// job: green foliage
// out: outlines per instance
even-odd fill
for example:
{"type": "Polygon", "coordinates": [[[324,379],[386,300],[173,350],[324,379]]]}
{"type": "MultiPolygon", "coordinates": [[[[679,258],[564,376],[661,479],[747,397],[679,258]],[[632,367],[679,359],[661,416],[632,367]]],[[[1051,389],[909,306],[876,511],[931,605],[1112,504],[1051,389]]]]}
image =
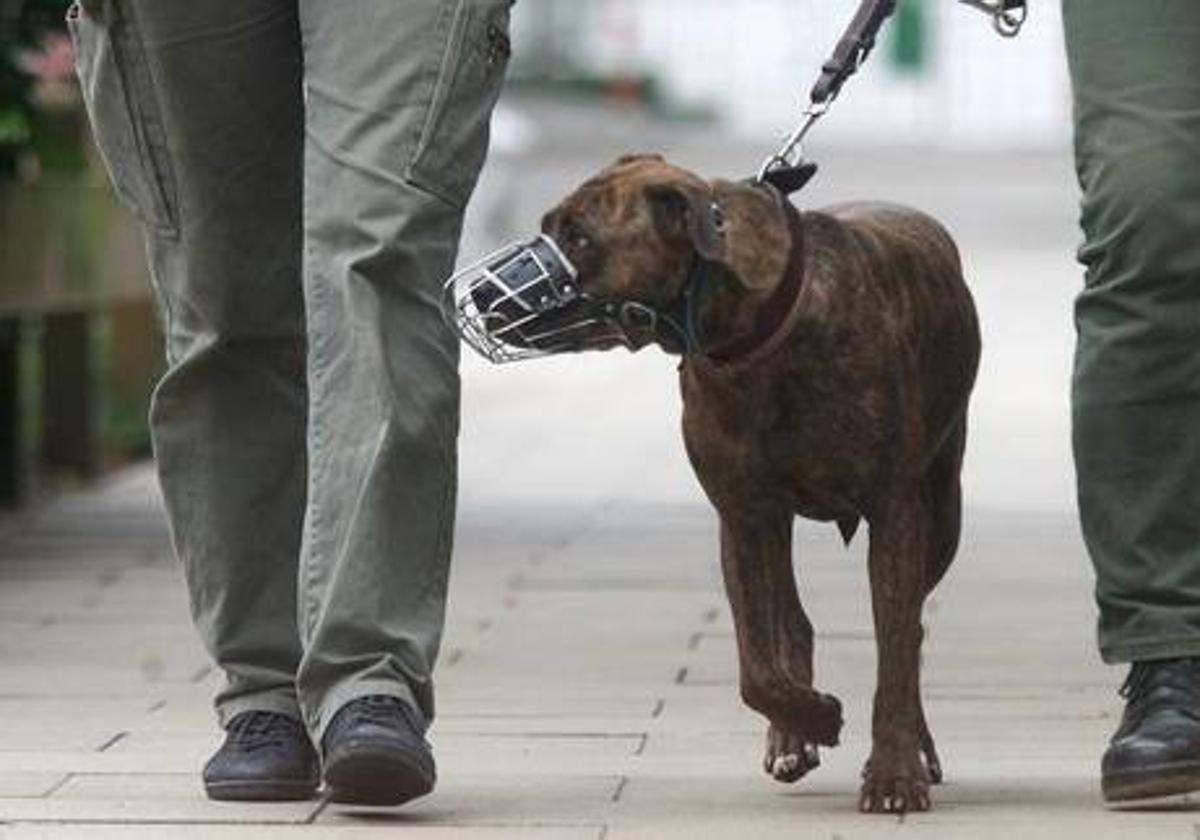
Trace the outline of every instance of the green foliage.
{"type": "Polygon", "coordinates": [[[39,114],[31,98],[32,80],[19,68],[17,60],[22,52],[37,49],[47,33],[65,29],[64,19],[71,0],[0,0],[0,182],[14,177],[22,157],[28,154],[37,137],[39,128],[39,114]]]}
{"type": "Polygon", "coordinates": [[[889,48],[891,64],[898,71],[911,74],[918,74],[927,69],[929,48],[930,11],[923,0],[905,0],[899,4],[890,33],[889,48]]]}

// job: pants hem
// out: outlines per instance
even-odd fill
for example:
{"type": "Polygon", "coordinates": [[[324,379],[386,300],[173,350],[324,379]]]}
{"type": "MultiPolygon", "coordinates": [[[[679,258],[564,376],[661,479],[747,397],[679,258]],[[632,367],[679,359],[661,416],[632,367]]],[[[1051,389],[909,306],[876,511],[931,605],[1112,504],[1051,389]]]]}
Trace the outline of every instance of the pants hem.
{"type": "Polygon", "coordinates": [[[1100,649],[1101,657],[1106,664],[1114,665],[1141,661],[1187,657],[1200,657],[1200,635],[1193,636],[1102,645],[1100,649]]]}
{"type": "Polygon", "coordinates": [[[217,716],[220,727],[224,730],[233,718],[242,713],[252,711],[266,711],[285,715],[300,721],[304,720],[295,694],[289,694],[276,690],[265,692],[240,696],[217,704],[217,716]]]}
{"type": "Polygon", "coordinates": [[[320,745],[328,725],[337,712],[350,702],[367,696],[384,695],[395,697],[408,705],[420,715],[420,706],[413,691],[403,682],[391,680],[379,680],[351,680],[329,691],[320,706],[312,711],[307,717],[307,724],[315,744],[320,745]]]}

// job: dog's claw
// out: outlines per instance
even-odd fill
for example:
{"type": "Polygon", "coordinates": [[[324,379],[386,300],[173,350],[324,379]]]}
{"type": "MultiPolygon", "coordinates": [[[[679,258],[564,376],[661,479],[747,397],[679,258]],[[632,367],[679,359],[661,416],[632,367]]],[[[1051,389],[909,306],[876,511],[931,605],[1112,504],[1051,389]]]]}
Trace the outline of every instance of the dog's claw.
{"type": "Polygon", "coordinates": [[[802,735],[780,729],[772,725],[768,731],[766,752],[763,765],[765,772],[779,782],[788,783],[796,782],[821,764],[817,745],[804,741],[802,735]]]}
{"type": "Polygon", "coordinates": [[[932,804],[929,791],[930,777],[919,754],[912,756],[910,760],[894,758],[888,759],[873,753],[863,772],[864,779],[860,801],[860,810],[865,813],[881,813],[904,814],[908,812],[921,812],[929,810],[932,804]]]}
{"type": "Polygon", "coordinates": [[[931,784],[936,785],[942,784],[944,780],[944,776],[941,764],[936,754],[925,753],[926,767],[931,784]]]}
{"type": "Polygon", "coordinates": [[[932,736],[926,727],[922,733],[921,744],[921,752],[930,783],[934,785],[942,784],[944,777],[943,769],[932,736]]]}

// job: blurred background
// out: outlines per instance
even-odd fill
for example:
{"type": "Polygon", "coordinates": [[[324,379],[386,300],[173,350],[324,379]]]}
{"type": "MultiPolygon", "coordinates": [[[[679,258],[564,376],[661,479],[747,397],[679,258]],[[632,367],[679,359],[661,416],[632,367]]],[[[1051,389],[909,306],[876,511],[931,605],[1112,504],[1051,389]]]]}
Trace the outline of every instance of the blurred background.
{"type": "MultiPolygon", "coordinates": [[[[1030,23],[1015,42],[1000,39],[984,16],[952,0],[902,0],[874,56],[812,136],[807,150],[822,172],[796,200],[801,207],[866,196],[911,203],[940,217],[959,240],[985,329],[985,357],[974,405],[967,483],[968,502],[979,507],[1065,511],[1073,507],[1067,403],[1072,334],[1070,302],[1081,280],[1073,262],[1076,194],[1070,160],[1069,101],[1057,3],[1032,0],[1030,23]]],[[[162,356],[137,227],[110,195],[72,76],[63,0],[0,0],[0,507],[11,509],[149,454],[146,405],[162,356]]],[[[852,0],[520,0],[514,8],[514,57],[506,93],[494,120],[493,152],[469,211],[461,257],[466,261],[536,227],[542,213],[581,180],[627,151],[658,151],[706,176],[749,176],[798,121],[806,93],[857,4],[852,0]]],[[[617,497],[687,505],[702,503],[679,442],[674,361],[651,350],[635,356],[619,352],[497,369],[465,357],[461,501],[466,512],[535,504],[584,506],[617,497]]]]}

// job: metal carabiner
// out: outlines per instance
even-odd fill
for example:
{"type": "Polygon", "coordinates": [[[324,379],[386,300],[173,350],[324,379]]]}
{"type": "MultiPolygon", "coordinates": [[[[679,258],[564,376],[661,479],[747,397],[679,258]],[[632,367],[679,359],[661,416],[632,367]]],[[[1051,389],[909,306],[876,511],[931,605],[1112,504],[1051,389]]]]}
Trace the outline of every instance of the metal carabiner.
{"type": "Polygon", "coordinates": [[[805,137],[818,120],[827,112],[830,102],[813,103],[802,113],[802,121],[795,131],[788,135],[780,149],[765,160],[759,170],[756,180],[762,182],[768,173],[775,169],[793,168],[804,163],[802,144],[805,137]]]}
{"type": "Polygon", "coordinates": [[[998,34],[1006,38],[1013,38],[1019,34],[1028,17],[1028,7],[1025,0],[958,0],[963,4],[985,13],[993,19],[993,25],[998,34]]]}

